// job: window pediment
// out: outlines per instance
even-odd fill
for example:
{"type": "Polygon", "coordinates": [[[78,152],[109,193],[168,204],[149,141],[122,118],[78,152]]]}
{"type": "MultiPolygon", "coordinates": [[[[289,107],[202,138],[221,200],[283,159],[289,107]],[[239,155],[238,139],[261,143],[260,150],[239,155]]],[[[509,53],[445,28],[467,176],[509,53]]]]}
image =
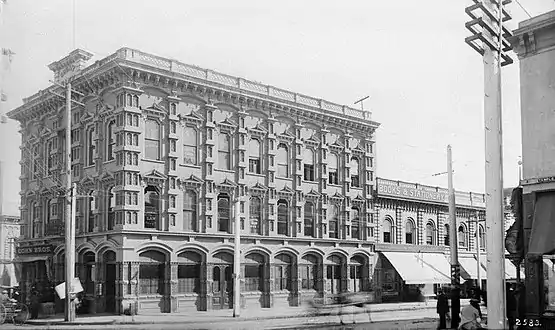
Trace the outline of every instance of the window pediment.
{"type": "Polygon", "coordinates": [[[104,172],[99,178],[101,182],[105,184],[105,183],[109,183],[114,181],[114,177],[111,173],[107,172],[104,172]]]}
{"type": "Polygon", "coordinates": [[[204,117],[197,112],[198,111],[190,110],[192,111],[188,114],[178,114],[178,117],[182,122],[189,123],[199,124],[204,121],[204,117]]]}
{"type": "Polygon", "coordinates": [[[313,134],[307,139],[303,141],[308,145],[315,147],[316,147],[320,144],[320,140],[313,134]]]}
{"type": "Polygon", "coordinates": [[[331,151],[340,152],[344,150],[344,146],[339,143],[339,139],[334,142],[334,143],[329,146],[331,151]]]}
{"type": "Polygon", "coordinates": [[[84,187],[94,187],[95,183],[94,179],[87,175],[80,181],[80,185],[84,187]]]}
{"type": "Polygon", "coordinates": [[[321,198],[319,197],[323,196],[318,192],[313,189],[312,189],[304,196],[308,199],[316,201],[317,200],[321,198]]]}
{"type": "Polygon", "coordinates": [[[38,134],[40,137],[44,137],[49,135],[54,132],[46,126],[44,126],[40,128],[39,127],[38,134]]]}
{"type": "Polygon", "coordinates": [[[268,189],[268,187],[257,182],[255,185],[249,188],[249,192],[254,195],[260,195],[265,193],[268,189]]]}
{"type": "Polygon", "coordinates": [[[248,130],[252,137],[253,136],[264,137],[268,132],[265,127],[262,126],[260,122],[259,122],[253,127],[248,129],[248,130]]]}
{"type": "Polygon", "coordinates": [[[203,180],[196,176],[192,174],[191,174],[189,178],[180,178],[179,181],[182,186],[182,188],[200,188],[200,187],[204,182],[203,180]]]}
{"type": "Polygon", "coordinates": [[[237,184],[227,178],[225,180],[218,184],[216,184],[216,187],[221,191],[228,192],[232,192],[236,190],[237,184]]]}
{"type": "Polygon", "coordinates": [[[366,202],[366,198],[365,200],[359,193],[352,201],[353,203],[361,205],[365,203],[366,202]]]}
{"type": "Polygon", "coordinates": [[[231,117],[226,117],[224,120],[218,123],[218,126],[220,130],[220,132],[224,132],[228,133],[233,131],[237,126],[238,125],[229,118],[231,117]]]}
{"type": "Polygon", "coordinates": [[[143,181],[147,184],[160,184],[164,183],[167,179],[167,176],[160,172],[156,170],[153,170],[147,174],[141,175],[143,181]]]}
{"type": "Polygon", "coordinates": [[[330,199],[335,203],[340,203],[344,201],[345,198],[346,197],[340,194],[336,191],[334,195],[330,196],[330,199]]]}
{"type": "Polygon", "coordinates": [[[291,142],[295,140],[295,136],[292,134],[287,130],[285,130],[285,131],[281,133],[277,136],[279,140],[282,140],[287,142],[291,142]]]}

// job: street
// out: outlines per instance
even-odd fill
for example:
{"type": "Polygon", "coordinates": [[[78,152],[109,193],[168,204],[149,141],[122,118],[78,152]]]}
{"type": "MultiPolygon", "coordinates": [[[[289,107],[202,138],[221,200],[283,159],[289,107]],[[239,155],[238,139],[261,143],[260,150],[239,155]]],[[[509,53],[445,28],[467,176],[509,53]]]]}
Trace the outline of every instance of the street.
{"type": "Polygon", "coordinates": [[[364,321],[353,324],[340,325],[338,318],[333,322],[325,322],[320,318],[312,324],[308,318],[293,318],[289,319],[250,321],[234,321],[227,323],[207,323],[175,324],[129,324],[95,325],[79,326],[71,325],[63,326],[59,325],[53,326],[33,326],[29,325],[19,326],[4,324],[1,329],[108,329],[147,329],[151,330],[158,329],[196,329],[200,330],[217,329],[232,329],[236,330],[243,329],[344,329],[373,329],[377,330],[396,329],[434,329],[437,325],[437,321],[429,319],[391,321],[382,321],[370,322],[364,321]]]}

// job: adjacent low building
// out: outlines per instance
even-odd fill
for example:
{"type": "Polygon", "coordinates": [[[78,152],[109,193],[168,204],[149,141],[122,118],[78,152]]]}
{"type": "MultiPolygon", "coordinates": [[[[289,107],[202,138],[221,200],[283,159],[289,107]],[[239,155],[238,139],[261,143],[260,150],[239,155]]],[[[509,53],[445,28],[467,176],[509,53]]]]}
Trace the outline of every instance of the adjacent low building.
{"type": "Polygon", "coordinates": [[[15,265],[16,247],[16,241],[20,236],[20,230],[21,224],[19,216],[7,215],[0,215],[0,226],[2,227],[0,233],[0,286],[5,287],[15,287],[19,285],[19,275],[15,265]]]}

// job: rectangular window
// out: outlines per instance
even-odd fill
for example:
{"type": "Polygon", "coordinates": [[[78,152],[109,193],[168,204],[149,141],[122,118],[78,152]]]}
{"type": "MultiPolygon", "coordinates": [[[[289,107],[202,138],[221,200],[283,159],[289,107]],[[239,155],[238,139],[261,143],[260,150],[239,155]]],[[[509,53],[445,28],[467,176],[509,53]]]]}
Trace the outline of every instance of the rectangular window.
{"type": "Polygon", "coordinates": [[[259,174],[261,173],[260,159],[249,159],[249,172],[259,174]]]}
{"type": "Polygon", "coordinates": [[[329,238],[338,238],[338,234],[337,221],[335,220],[330,220],[329,223],[329,238]]]}
{"type": "Polygon", "coordinates": [[[391,240],[391,233],[389,232],[384,232],[383,235],[383,242],[385,243],[389,243],[393,242],[391,240]]]}
{"type": "Polygon", "coordinates": [[[315,178],[314,173],[314,165],[306,164],[304,164],[304,180],[307,181],[314,181],[315,178]]]}
{"type": "Polygon", "coordinates": [[[170,148],[171,152],[176,152],[176,140],[170,140],[170,148]]]}
{"type": "Polygon", "coordinates": [[[145,155],[147,159],[160,160],[160,155],[161,151],[160,146],[160,124],[155,120],[147,119],[146,123],[145,136],[145,155]]]}
{"type": "Polygon", "coordinates": [[[178,293],[200,293],[200,284],[201,268],[199,264],[192,265],[178,265],[178,293]]]}
{"type": "Polygon", "coordinates": [[[230,153],[231,147],[230,136],[226,134],[220,134],[219,136],[218,155],[218,167],[222,169],[229,170],[231,169],[231,164],[230,153]]]}

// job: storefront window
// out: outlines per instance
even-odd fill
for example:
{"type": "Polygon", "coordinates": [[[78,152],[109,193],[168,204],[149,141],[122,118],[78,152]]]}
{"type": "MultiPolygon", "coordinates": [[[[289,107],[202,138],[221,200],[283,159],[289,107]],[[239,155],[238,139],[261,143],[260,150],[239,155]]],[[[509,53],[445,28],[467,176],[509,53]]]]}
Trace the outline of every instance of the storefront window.
{"type": "Polygon", "coordinates": [[[555,311],[555,255],[551,256],[544,256],[543,263],[544,287],[544,293],[545,309],[555,311]]]}

